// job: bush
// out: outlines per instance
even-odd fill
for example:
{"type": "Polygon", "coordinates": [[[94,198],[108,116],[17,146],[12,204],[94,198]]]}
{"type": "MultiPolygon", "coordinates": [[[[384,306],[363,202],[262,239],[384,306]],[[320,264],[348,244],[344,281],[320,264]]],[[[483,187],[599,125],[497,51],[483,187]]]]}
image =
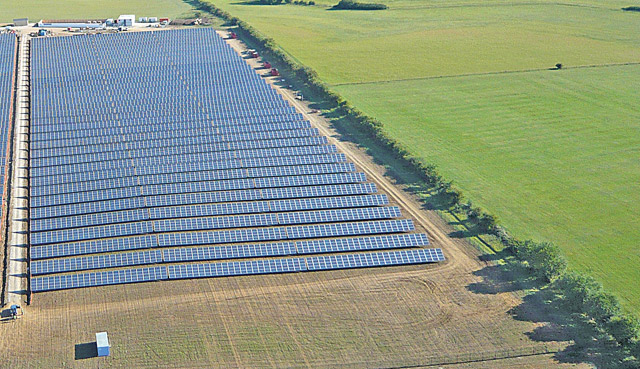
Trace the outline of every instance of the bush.
{"type": "Polygon", "coordinates": [[[613,317],[621,313],[621,307],[616,297],[600,289],[596,291],[592,291],[592,294],[587,298],[586,302],[585,311],[590,317],[594,319],[597,324],[602,325],[608,322],[613,317]]]}
{"type": "Polygon", "coordinates": [[[339,0],[341,1],[330,9],[341,10],[383,10],[389,8],[385,4],[369,3],[360,3],[354,0],[339,0]]]}
{"type": "Polygon", "coordinates": [[[640,324],[637,318],[627,315],[623,316],[613,316],[607,325],[608,333],[612,335],[617,342],[622,345],[626,345],[635,344],[638,338],[638,333],[640,329],[640,324]]]}
{"type": "Polygon", "coordinates": [[[631,11],[640,12],[640,6],[630,6],[622,8],[622,10],[627,11],[631,11]]]}
{"type": "Polygon", "coordinates": [[[525,262],[535,275],[548,281],[552,281],[563,274],[566,269],[566,261],[561,254],[559,249],[555,244],[548,242],[536,242],[528,240],[523,242],[514,241],[511,246],[516,256],[521,260],[525,262]]]}

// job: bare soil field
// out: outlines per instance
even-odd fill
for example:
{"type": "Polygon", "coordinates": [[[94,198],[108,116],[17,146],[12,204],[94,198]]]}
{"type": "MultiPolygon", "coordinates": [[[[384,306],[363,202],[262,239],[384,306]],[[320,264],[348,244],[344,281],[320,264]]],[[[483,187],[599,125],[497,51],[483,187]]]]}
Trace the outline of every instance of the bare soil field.
{"type": "MultiPolygon", "coordinates": [[[[383,176],[384,168],[374,164],[366,154],[350,144],[338,142],[339,148],[402,209],[405,216],[414,219],[418,229],[428,232],[433,247],[443,248],[447,262],[436,265],[160,282],[60,291],[36,294],[24,317],[16,321],[3,321],[0,325],[0,368],[123,367],[213,368],[302,367],[367,367],[518,368],[589,367],[585,365],[559,364],[552,353],[565,348],[570,342],[529,338],[546,325],[517,319],[511,311],[523,301],[515,294],[496,287],[501,278],[489,262],[481,261],[477,251],[464,240],[448,237],[453,229],[434,212],[422,209],[422,205],[383,176]],[[108,331],[112,355],[106,359],[93,357],[91,346],[98,331],[108,331]]],[[[310,115],[311,122],[335,140],[336,135],[320,116],[310,115]]],[[[281,92],[304,112],[309,108],[292,99],[291,92],[281,92]]],[[[241,51],[242,44],[233,41],[233,46],[241,51]]]]}
{"type": "MultiPolygon", "coordinates": [[[[520,356],[533,352],[553,351],[564,346],[561,342],[536,343],[526,336],[539,325],[513,319],[509,312],[519,302],[511,293],[480,294],[470,291],[469,285],[483,282],[483,278],[473,274],[484,266],[470,260],[426,268],[422,266],[280,275],[163,282],[62,291],[38,294],[22,319],[0,325],[0,352],[12,354],[3,358],[1,367],[145,367],[398,367],[453,362],[496,355],[520,356]],[[94,342],[94,332],[108,331],[113,352],[110,358],[89,358],[81,360],[80,344],[94,342]]],[[[526,362],[550,366],[554,363],[548,356],[528,356],[526,362]]],[[[496,367],[490,364],[461,367],[496,367]]]]}

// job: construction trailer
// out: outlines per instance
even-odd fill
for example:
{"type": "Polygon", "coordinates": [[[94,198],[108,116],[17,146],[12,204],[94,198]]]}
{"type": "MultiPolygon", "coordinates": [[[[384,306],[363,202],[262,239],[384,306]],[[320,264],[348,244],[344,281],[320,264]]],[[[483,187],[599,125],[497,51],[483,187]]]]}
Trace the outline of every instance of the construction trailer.
{"type": "Polygon", "coordinates": [[[17,19],[13,19],[13,22],[14,26],[27,26],[28,24],[28,18],[15,18],[17,19]]]}

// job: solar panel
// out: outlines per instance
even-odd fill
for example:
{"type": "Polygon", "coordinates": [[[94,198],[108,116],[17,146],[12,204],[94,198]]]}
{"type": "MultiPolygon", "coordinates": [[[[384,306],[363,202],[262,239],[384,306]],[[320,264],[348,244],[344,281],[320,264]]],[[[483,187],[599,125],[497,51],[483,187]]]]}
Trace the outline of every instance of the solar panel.
{"type": "Polygon", "coordinates": [[[112,268],[148,264],[152,264],[162,262],[162,252],[159,250],[150,250],[152,251],[130,252],[104,255],[68,258],[38,260],[31,262],[31,273],[34,275],[47,274],[78,271],[93,269],[112,268]]]}
{"type": "Polygon", "coordinates": [[[415,250],[407,250],[388,252],[358,253],[354,254],[342,254],[305,258],[309,271],[357,268],[384,266],[393,266],[413,264],[432,263],[445,260],[441,249],[417,249],[415,250]]]}
{"type": "Polygon", "coordinates": [[[217,277],[247,275],[266,274],[295,272],[306,271],[306,266],[302,258],[291,258],[287,259],[275,259],[259,260],[205,264],[168,265],[169,279],[200,278],[205,277],[217,277]]]}
{"type": "Polygon", "coordinates": [[[34,277],[31,281],[31,290],[34,292],[40,292],[66,289],[121,284],[164,280],[168,279],[167,271],[167,267],[159,267],[139,268],[76,274],[71,274],[55,276],[34,277]]]}
{"type": "Polygon", "coordinates": [[[120,251],[141,249],[158,247],[157,236],[141,236],[99,240],[69,243],[58,244],[42,246],[31,246],[31,257],[33,260],[59,257],[102,253],[120,251]]]}
{"type": "Polygon", "coordinates": [[[313,225],[265,228],[255,228],[235,230],[211,231],[183,233],[164,233],[158,235],[159,246],[167,247],[232,243],[270,241],[276,240],[335,237],[373,234],[407,232],[415,229],[411,220],[387,220],[383,221],[313,225]]]}

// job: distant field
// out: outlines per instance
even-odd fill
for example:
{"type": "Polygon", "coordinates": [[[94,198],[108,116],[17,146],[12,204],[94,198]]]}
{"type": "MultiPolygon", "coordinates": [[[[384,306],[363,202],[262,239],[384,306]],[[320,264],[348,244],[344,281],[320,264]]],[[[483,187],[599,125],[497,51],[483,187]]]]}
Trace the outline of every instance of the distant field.
{"type": "Polygon", "coordinates": [[[626,307],[640,312],[640,261],[638,246],[640,218],[640,112],[636,103],[640,98],[640,60],[640,16],[619,10],[628,3],[617,1],[578,1],[569,5],[546,1],[531,2],[413,1],[383,1],[391,7],[386,12],[328,11],[329,0],[316,7],[247,5],[231,0],[212,1],[277,41],[294,58],[318,71],[321,78],[365,112],[381,119],[391,134],[411,147],[415,155],[439,166],[476,203],[497,214],[505,226],[517,236],[556,241],[569,257],[572,267],[591,272],[620,297],[626,307]],[[550,71],[546,69],[559,62],[568,67],[597,65],[601,67],[550,71]],[[628,66],[603,66],[630,62],[628,66]]]}
{"type": "Polygon", "coordinates": [[[63,0],[59,1],[51,0],[0,0],[0,22],[11,22],[13,18],[27,17],[32,21],[43,19],[102,18],[114,18],[121,14],[136,14],[136,16],[154,16],[174,18],[180,16],[192,14],[192,7],[180,0],[150,0],[146,1],[140,0],[63,0]]]}

